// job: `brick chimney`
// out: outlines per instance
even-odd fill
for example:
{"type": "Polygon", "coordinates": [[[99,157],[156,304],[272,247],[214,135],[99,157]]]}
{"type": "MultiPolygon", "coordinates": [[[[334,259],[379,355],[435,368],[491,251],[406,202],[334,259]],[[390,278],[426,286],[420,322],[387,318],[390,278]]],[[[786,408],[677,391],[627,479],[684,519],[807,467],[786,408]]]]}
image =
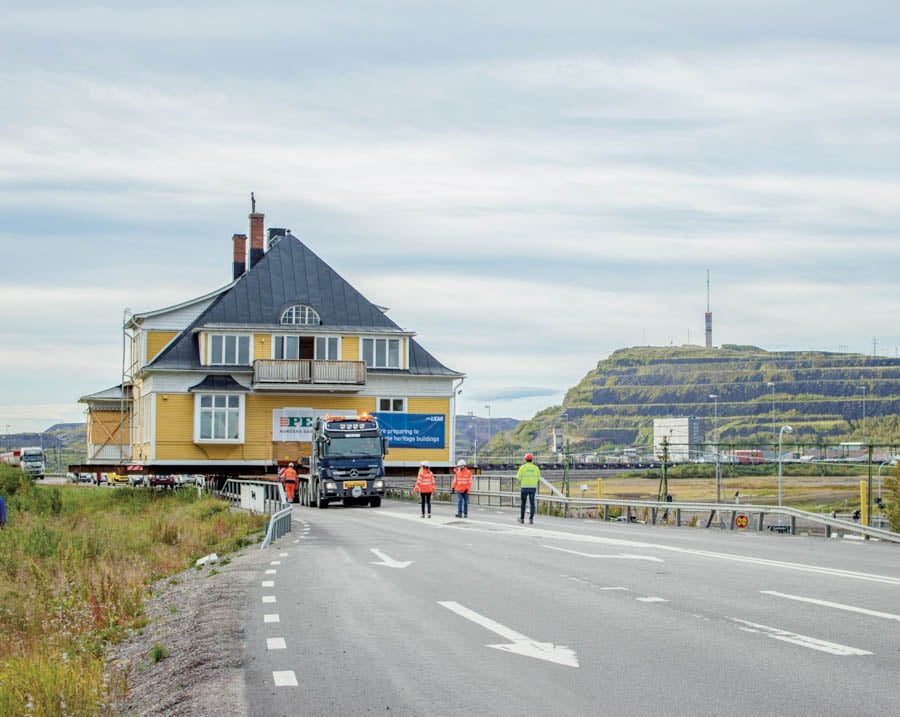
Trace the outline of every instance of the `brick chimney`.
{"type": "Polygon", "coordinates": [[[250,243],[249,268],[252,268],[263,256],[265,251],[264,244],[264,221],[265,215],[256,211],[256,202],[254,193],[251,191],[251,214],[249,215],[250,223],[250,243]]]}
{"type": "Polygon", "coordinates": [[[234,234],[232,239],[233,241],[233,279],[237,279],[246,272],[247,248],[247,234],[234,234]]]}

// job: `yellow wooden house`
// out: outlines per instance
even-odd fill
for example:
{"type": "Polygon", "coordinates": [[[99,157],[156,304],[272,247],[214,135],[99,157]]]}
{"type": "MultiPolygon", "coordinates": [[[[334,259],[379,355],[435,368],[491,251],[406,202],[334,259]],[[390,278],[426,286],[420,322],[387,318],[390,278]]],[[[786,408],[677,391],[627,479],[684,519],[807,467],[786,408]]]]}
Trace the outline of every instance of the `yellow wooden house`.
{"type": "Polygon", "coordinates": [[[407,472],[426,459],[439,469],[454,464],[455,399],[464,375],[443,365],[414,339],[415,334],[396,325],[381,307],[371,303],[287,229],[264,229],[264,214],[250,213],[250,245],[245,234],[233,235],[232,282],[223,288],[175,306],[126,316],[124,369],[120,386],[80,398],[87,405],[88,465],[100,471],[103,466],[124,465],[150,473],[199,473],[233,475],[272,472],[278,466],[310,455],[309,434],[292,429],[321,415],[354,415],[365,411],[376,415],[392,446],[384,464],[389,472],[407,472]]]}

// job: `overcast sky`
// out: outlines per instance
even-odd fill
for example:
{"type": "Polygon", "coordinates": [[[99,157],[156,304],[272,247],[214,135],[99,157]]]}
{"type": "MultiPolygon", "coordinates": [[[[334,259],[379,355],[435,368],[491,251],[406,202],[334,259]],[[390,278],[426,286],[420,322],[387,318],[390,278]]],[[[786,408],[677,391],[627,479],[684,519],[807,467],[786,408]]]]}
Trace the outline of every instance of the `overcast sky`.
{"type": "Polygon", "coordinates": [[[252,190],[269,226],[289,227],[318,255],[447,365],[466,374],[459,412],[523,418],[561,402],[565,392],[615,349],[637,345],[702,344],[709,269],[714,343],[754,344],[769,350],[817,349],[897,356],[900,345],[900,44],[900,4],[893,1],[639,0],[625,2],[239,2],[37,2],[4,8],[0,32],[0,244],[4,258],[0,297],[0,431],[41,430],[56,422],[84,420],[78,398],[120,382],[123,312],[158,309],[207,293],[231,281],[231,234],[247,232],[252,190]]]}

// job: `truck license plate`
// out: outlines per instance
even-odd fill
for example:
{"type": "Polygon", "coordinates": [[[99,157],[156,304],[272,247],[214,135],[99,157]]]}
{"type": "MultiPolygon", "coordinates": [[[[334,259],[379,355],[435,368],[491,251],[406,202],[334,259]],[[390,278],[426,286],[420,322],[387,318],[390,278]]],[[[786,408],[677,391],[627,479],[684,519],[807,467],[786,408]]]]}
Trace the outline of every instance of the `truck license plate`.
{"type": "Polygon", "coordinates": [[[345,489],[351,489],[355,487],[359,487],[364,489],[366,486],[366,481],[345,481],[343,485],[345,489]]]}

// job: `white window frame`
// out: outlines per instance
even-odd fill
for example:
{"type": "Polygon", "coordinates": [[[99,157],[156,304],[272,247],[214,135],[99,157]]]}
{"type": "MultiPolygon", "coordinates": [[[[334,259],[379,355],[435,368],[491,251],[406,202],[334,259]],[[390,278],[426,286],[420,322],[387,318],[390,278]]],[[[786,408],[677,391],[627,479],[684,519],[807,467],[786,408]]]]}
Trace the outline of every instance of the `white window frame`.
{"type": "Polygon", "coordinates": [[[300,336],[295,334],[276,334],[272,336],[272,358],[278,360],[299,360],[300,336]],[[295,343],[296,355],[292,356],[286,356],[285,347],[290,342],[295,343]]]}
{"type": "Polygon", "coordinates": [[[336,361],[341,360],[341,342],[339,336],[316,336],[314,344],[314,355],[316,360],[327,360],[336,361]]]}
{"type": "Polygon", "coordinates": [[[391,412],[394,413],[407,413],[407,399],[399,397],[380,397],[376,399],[376,412],[381,413],[391,412]],[[388,407],[386,409],[383,405],[383,402],[387,402],[388,407]]]}
{"type": "Polygon", "coordinates": [[[240,444],[244,442],[245,420],[245,397],[243,393],[199,392],[194,394],[194,443],[231,444],[240,444]],[[224,437],[216,437],[215,432],[217,415],[225,415],[226,429],[230,417],[237,422],[237,436],[232,438],[224,437]],[[210,436],[203,436],[203,418],[205,413],[211,413],[209,425],[213,429],[210,436]],[[235,401],[237,406],[229,405],[235,401]],[[226,404],[217,406],[217,402],[226,404]],[[204,406],[207,401],[210,405],[204,406]]]}
{"type": "Polygon", "coordinates": [[[402,349],[402,339],[391,337],[361,337],[361,354],[368,368],[380,368],[401,369],[403,364],[401,353],[402,349]],[[391,363],[390,358],[392,346],[396,346],[396,366],[391,363]]]}
{"type": "Polygon", "coordinates": [[[248,366],[253,364],[253,343],[249,334],[220,333],[208,333],[206,339],[206,365],[237,365],[248,366]],[[233,349],[235,357],[235,362],[225,362],[228,350],[228,344],[232,340],[234,344],[233,349]],[[240,361],[241,347],[246,342],[247,358],[245,362],[240,361]],[[222,345],[218,352],[221,356],[214,356],[214,345],[217,339],[221,339],[222,345]]]}
{"type": "Polygon", "coordinates": [[[278,323],[285,325],[300,325],[304,326],[319,325],[321,322],[319,315],[311,306],[298,304],[290,307],[283,312],[278,323]]]}

